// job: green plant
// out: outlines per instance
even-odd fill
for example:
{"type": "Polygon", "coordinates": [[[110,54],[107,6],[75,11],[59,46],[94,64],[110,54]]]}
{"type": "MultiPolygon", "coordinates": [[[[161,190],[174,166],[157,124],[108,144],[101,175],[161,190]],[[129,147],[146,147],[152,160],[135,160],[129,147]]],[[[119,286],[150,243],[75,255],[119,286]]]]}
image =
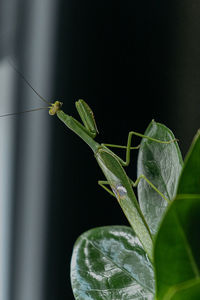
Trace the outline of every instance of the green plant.
{"type": "MultiPolygon", "coordinates": [[[[109,226],[92,229],[80,236],[74,246],[71,265],[71,279],[74,295],[77,300],[97,300],[112,299],[119,300],[138,299],[179,300],[199,299],[200,295],[200,255],[199,231],[200,225],[200,134],[198,130],[184,163],[178,146],[176,142],[167,145],[155,142],[146,138],[142,139],[138,157],[138,177],[142,174],[146,176],[160,192],[171,200],[168,204],[145,180],[141,180],[138,186],[138,199],[141,212],[145,219],[153,241],[153,255],[148,255],[132,227],[120,226],[109,226]]],[[[152,121],[145,132],[145,136],[164,141],[174,139],[173,135],[169,129],[163,125],[152,121]]],[[[133,218],[130,223],[135,223],[133,218]]]]}
{"type": "MultiPolygon", "coordinates": [[[[61,109],[62,103],[58,101],[52,104],[40,96],[27,82],[34,91],[43,101],[48,103],[50,116],[56,114],[65,125],[81,137],[93,150],[95,157],[107,180],[98,182],[101,186],[117,199],[131,226],[109,226],[92,229],[79,237],[75,244],[72,257],[71,270],[71,279],[75,300],[129,300],[133,299],[180,300],[198,300],[200,296],[200,246],[199,239],[200,217],[200,131],[197,132],[184,163],[177,143],[172,133],[166,126],[152,121],[148,127],[144,135],[133,132],[129,132],[127,146],[98,144],[94,139],[97,133],[97,129],[93,114],[89,107],[83,100],[79,100],[76,104],[79,113],[84,125],[65,113],[61,109]],[[130,159],[130,150],[139,148],[130,146],[133,134],[142,137],[138,158],[138,178],[135,183],[127,176],[123,167],[128,166],[130,159]],[[111,151],[108,147],[126,148],[126,162],[111,151]],[[138,186],[138,201],[133,191],[132,186],[138,186]],[[110,185],[111,190],[105,186],[110,185]]],[[[1,118],[13,114],[0,115],[1,118]]]]}
{"type": "Polygon", "coordinates": [[[105,176],[108,181],[99,181],[100,185],[113,196],[117,199],[131,226],[109,226],[92,229],[80,236],[74,246],[71,265],[71,279],[75,300],[148,300],[152,299],[159,300],[198,300],[200,296],[200,244],[199,239],[200,217],[200,131],[198,131],[189,150],[184,163],[183,162],[180,150],[172,132],[165,126],[154,121],[150,123],[144,135],[133,132],[129,133],[127,145],[125,146],[98,144],[94,139],[98,132],[92,111],[82,99],[75,104],[84,125],[65,113],[61,110],[62,103],[57,101],[49,106],[51,115],[57,114],[58,118],[88,144],[93,151],[96,159],[105,176]],[[138,173],[138,178],[135,183],[128,177],[124,169],[130,162],[130,150],[139,148],[139,152],[137,165],[138,173]],[[110,150],[109,147],[126,148],[126,161],[124,161],[110,150]],[[133,134],[142,137],[140,147],[130,147],[133,134]],[[138,190],[138,201],[133,190],[137,184],[138,190]]]}

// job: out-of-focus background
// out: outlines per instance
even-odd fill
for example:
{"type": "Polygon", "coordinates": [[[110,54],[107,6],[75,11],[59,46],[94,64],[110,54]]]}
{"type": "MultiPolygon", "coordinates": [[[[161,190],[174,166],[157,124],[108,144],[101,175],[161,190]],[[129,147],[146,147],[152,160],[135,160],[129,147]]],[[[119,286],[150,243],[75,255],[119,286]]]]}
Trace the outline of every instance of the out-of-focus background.
{"type": "MultiPolygon", "coordinates": [[[[129,130],[143,132],[152,119],[164,123],[174,132],[185,155],[195,133],[200,125],[200,2],[196,0],[138,1],[42,0],[1,0],[0,5],[0,115],[45,106],[10,65],[10,60],[41,95],[51,101],[58,100],[65,102],[62,110],[78,118],[73,102],[80,98],[85,99],[94,111],[100,135],[97,140],[106,143],[125,144],[129,130]]],[[[97,185],[97,180],[103,178],[90,150],[81,140],[72,133],[55,117],[49,117],[47,111],[40,111],[0,119],[0,300],[74,300],[70,285],[70,259],[74,242],[81,233],[93,227],[114,224],[128,224],[118,204],[97,185]]],[[[137,150],[133,154],[133,161],[128,170],[130,177],[136,180],[136,166],[137,150]]],[[[140,141],[135,139],[135,145],[140,141]]]]}

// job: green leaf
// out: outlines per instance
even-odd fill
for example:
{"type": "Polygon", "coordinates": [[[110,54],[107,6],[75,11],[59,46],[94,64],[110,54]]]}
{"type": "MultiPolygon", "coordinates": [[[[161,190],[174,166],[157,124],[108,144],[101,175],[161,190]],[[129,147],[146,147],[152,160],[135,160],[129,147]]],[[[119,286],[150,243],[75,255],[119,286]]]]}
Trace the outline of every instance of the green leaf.
{"type": "Polygon", "coordinates": [[[157,297],[158,300],[167,300],[171,299],[176,300],[199,299],[200,295],[200,244],[199,239],[200,217],[200,132],[199,130],[194,139],[187,156],[184,165],[180,178],[178,188],[178,193],[176,198],[170,206],[162,222],[156,239],[154,252],[155,262],[155,269],[157,281],[156,283],[157,297]]]}
{"type": "Polygon", "coordinates": [[[200,217],[200,195],[178,195],[177,197],[170,206],[162,222],[156,239],[154,253],[155,263],[157,299],[159,300],[184,299],[192,300],[199,299],[200,293],[200,246],[199,239],[200,217]]]}
{"type": "Polygon", "coordinates": [[[135,299],[142,300],[148,300],[153,299],[154,286],[154,282],[152,266],[141,244],[130,227],[120,226],[108,226],[93,229],[81,235],[75,244],[72,257],[71,268],[71,279],[74,295],[77,300],[131,300],[135,299]]]}
{"type": "MultiPolygon", "coordinates": [[[[173,296],[169,299],[176,300],[189,300],[187,299],[194,300],[199,300],[200,290],[200,280],[197,279],[190,282],[187,287],[182,287],[184,288],[178,290],[176,294],[172,295],[173,296]]],[[[179,287],[181,288],[181,286],[179,287]]]]}
{"type": "Polygon", "coordinates": [[[180,284],[176,293],[170,296],[172,297],[167,299],[176,300],[189,300],[187,299],[194,300],[199,300],[200,292],[200,281],[199,279],[195,279],[188,283],[187,285],[183,284],[184,285],[180,284]]]}
{"type": "MultiPolygon", "coordinates": [[[[138,176],[143,175],[152,182],[154,186],[170,200],[175,196],[179,177],[182,168],[183,162],[180,150],[176,141],[169,144],[163,144],[143,138],[141,144],[138,157],[138,176]]],[[[141,180],[138,186],[138,195],[140,207],[152,233],[154,235],[157,231],[158,226],[168,203],[144,180],[141,180]]],[[[166,141],[172,140],[175,138],[172,132],[165,126],[159,123],[152,121],[145,132],[145,135],[159,140],[166,141]]]]}
{"type": "Polygon", "coordinates": [[[183,170],[180,177],[178,188],[178,194],[200,194],[200,130],[199,130],[194,138],[194,139],[187,155],[184,164],[183,170]]]}

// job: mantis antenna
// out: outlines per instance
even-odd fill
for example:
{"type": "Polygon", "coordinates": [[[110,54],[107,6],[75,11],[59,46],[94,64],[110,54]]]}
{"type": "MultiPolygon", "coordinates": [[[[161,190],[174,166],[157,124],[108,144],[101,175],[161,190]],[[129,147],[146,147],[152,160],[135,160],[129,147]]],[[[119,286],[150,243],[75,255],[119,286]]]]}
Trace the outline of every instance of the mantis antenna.
{"type": "Polygon", "coordinates": [[[27,110],[19,112],[13,113],[9,113],[1,115],[0,114],[0,118],[3,117],[11,116],[16,115],[32,112],[41,110],[45,110],[48,109],[49,111],[49,115],[55,115],[60,109],[61,111],[61,108],[63,104],[63,103],[59,101],[55,101],[54,103],[50,103],[50,106],[46,107],[42,107],[34,109],[27,110]]]}
{"type": "Polygon", "coordinates": [[[14,115],[23,114],[25,113],[37,111],[45,109],[49,109],[49,114],[51,115],[55,115],[61,108],[63,104],[63,103],[59,101],[55,101],[54,103],[51,103],[48,101],[37,92],[30,83],[21,72],[17,69],[15,65],[13,65],[9,60],[9,62],[11,66],[15,71],[26,83],[39,98],[41,100],[49,105],[48,107],[44,107],[33,109],[23,111],[14,113],[9,113],[1,115],[0,116],[1,117],[13,116],[14,115]]]}
{"type": "Polygon", "coordinates": [[[15,66],[10,62],[9,62],[11,66],[15,71],[27,84],[40,99],[44,102],[51,105],[52,104],[48,101],[37,92],[30,83],[25,77],[16,67],[17,66],[15,66]]]}
{"type": "Polygon", "coordinates": [[[12,116],[26,113],[42,110],[49,109],[49,107],[42,107],[40,108],[39,108],[28,110],[23,111],[14,113],[9,113],[1,115],[0,114],[0,118],[3,117],[12,116]]]}

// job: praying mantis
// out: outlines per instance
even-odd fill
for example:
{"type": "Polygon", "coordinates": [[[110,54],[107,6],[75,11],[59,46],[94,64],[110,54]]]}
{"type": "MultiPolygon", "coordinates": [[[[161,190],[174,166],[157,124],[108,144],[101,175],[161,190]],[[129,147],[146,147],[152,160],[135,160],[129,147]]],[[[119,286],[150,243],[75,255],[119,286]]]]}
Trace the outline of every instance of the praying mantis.
{"type": "Polygon", "coordinates": [[[93,112],[86,102],[81,99],[75,103],[77,110],[82,121],[83,125],[75,119],[62,111],[62,102],[57,101],[49,106],[49,114],[54,115],[56,114],[61,121],[71,130],[77,134],[81,139],[85,141],[92,150],[95,158],[97,162],[104,174],[106,181],[98,181],[98,184],[105,189],[108,193],[117,198],[118,201],[130,224],[141,242],[151,261],[152,259],[153,239],[147,224],[141,211],[132,187],[135,187],[139,182],[142,179],[146,180],[150,186],[164,198],[168,203],[169,201],[143,174],[134,182],[128,177],[123,167],[128,166],[130,162],[130,152],[133,148],[138,150],[139,146],[131,147],[131,144],[133,135],[148,139],[155,142],[167,144],[174,142],[176,140],[164,141],[158,140],[133,131],[129,132],[128,137],[127,146],[123,146],[108,144],[100,144],[94,140],[98,132],[93,112]],[[110,147],[121,148],[126,148],[126,161],[123,160],[108,148],[110,147]],[[109,185],[110,189],[106,186],[109,185]]]}
{"type": "MultiPolygon", "coordinates": [[[[158,140],[133,131],[129,132],[127,144],[126,146],[122,146],[110,144],[100,144],[94,140],[98,132],[93,112],[86,102],[82,99],[77,101],[75,105],[83,124],[82,124],[71,116],[63,112],[62,107],[62,102],[56,100],[54,103],[50,103],[34,90],[27,80],[20,74],[21,76],[38,96],[42,99],[41,100],[48,104],[48,107],[44,107],[34,110],[45,109],[49,109],[49,115],[55,115],[71,130],[75,133],[90,147],[94,154],[94,156],[106,179],[98,181],[98,184],[117,199],[124,213],[143,246],[150,260],[153,261],[153,239],[149,228],[142,213],[134,192],[133,188],[138,184],[141,179],[146,180],[150,186],[168,202],[170,201],[142,174],[135,182],[130,179],[125,172],[124,167],[128,166],[130,162],[130,154],[131,150],[140,148],[139,146],[131,147],[132,139],[134,135],[138,136],[142,138],[146,138],[154,142],[168,144],[177,140],[175,139],[164,141],[158,140]],[[123,160],[113,152],[109,148],[121,148],[126,149],[126,159],[123,160]]],[[[14,114],[8,114],[0,116],[1,117],[14,114]]]]}

